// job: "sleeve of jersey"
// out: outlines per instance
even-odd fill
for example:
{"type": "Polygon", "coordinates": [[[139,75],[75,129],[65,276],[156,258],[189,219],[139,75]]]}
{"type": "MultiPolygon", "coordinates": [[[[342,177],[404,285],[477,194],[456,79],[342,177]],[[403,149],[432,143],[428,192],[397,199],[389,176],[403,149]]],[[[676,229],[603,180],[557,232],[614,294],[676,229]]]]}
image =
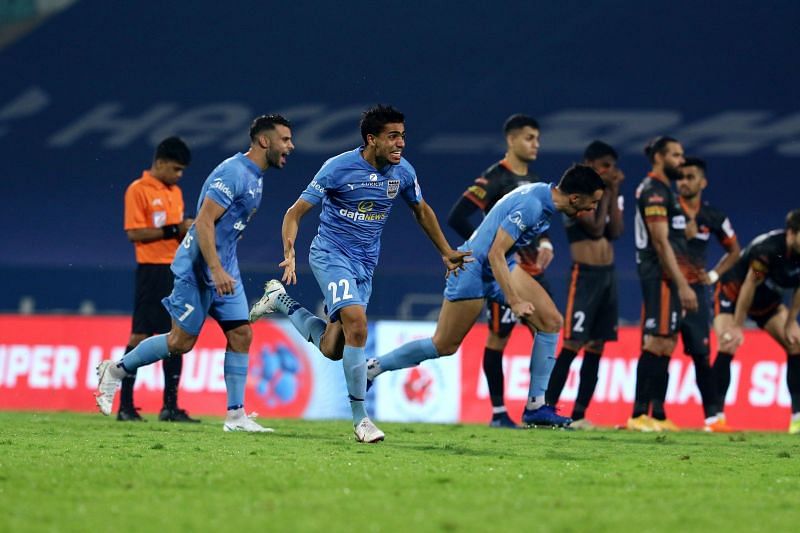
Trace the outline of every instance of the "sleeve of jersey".
{"type": "Polygon", "coordinates": [[[643,192],[641,197],[640,202],[645,220],[651,222],[657,222],[666,221],[668,216],[667,205],[667,200],[664,195],[655,190],[648,190],[643,192]]]}
{"type": "Polygon", "coordinates": [[[323,198],[326,192],[330,180],[327,174],[320,170],[300,196],[301,199],[313,205],[319,204],[323,198]]]}
{"type": "Polygon", "coordinates": [[[485,177],[481,176],[474,180],[473,184],[464,192],[463,196],[473,203],[483,211],[486,207],[489,195],[489,182],[485,177]]]}
{"type": "Polygon", "coordinates": [[[542,211],[540,204],[537,202],[533,205],[529,204],[526,206],[514,206],[502,220],[499,226],[506,231],[515,242],[518,240],[527,229],[537,223],[542,211]]]}
{"type": "Polygon", "coordinates": [[[407,164],[405,167],[406,171],[401,186],[401,194],[405,202],[410,205],[419,204],[423,199],[422,194],[415,171],[411,165],[407,164]]]}
{"type": "Polygon", "coordinates": [[[124,202],[124,230],[140,229],[150,227],[147,215],[147,199],[141,188],[131,186],[126,190],[124,202]]]}
{"type": "Polygon", "coordinates": [[[723,215],[723,220],[714,228],[716,236],[719,241],[725,248],[729,248],[736,240],[736,234],[729,219],[723,215]]]}
{"type": "Polygon", "coordinates": [[[226,209],[230,207],[239,191],[240,187],[235,175],[231,172],[223,171],[213,177],[211,183],[206,191],[205,198],[209,198],[219,205],[226,209]]]}
{"type": "Polygon", "coordinates": [[[758,280],[763,280],[767,275],[769,271],[770,259],[770,250],[762,243],[755,246],[750,253],[751,258],[749,266],[758,280]]]}

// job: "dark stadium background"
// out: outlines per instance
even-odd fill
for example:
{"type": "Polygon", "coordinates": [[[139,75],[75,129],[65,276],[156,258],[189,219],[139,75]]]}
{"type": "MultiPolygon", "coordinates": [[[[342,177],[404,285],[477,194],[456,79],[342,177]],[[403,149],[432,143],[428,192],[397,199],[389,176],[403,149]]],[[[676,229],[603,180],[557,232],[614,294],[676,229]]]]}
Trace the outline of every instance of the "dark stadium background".
{"type": "MultiPolygon", "coordinates": [[[[278,110],[294,121],[296,149],[283,172],[269,171],[261,210],[246,231],[239,253],[250,298],[257,296],[262,282],[275,274],[281,251],[279,232],[282,215],[326,158],[358,145],[357,111],[375,102],[393,103],[407,114],[408,145],[405,155],[418,170],[423,193],[443,221],[452,203],[478,173],[503,155],[502,122],[510,113],[525,112],[542,120],[542,150],[533,170],[554,181],[592,139],[600,137],[620,148],[625,174],[626,232],[616,247],[623,318],[632,322],[638,318],[640,299],[634,264],[633,190],[648,168],[640,149],[653,134],[670,133],[685,141],[686,152],[708,159],[711,185],[705,197],[729,214],[742,242],[780,225],[787,210],[800,206],[796,169],[800,152],[800,110],[797,105],[800,10],[796,2],[488,2],[214,2],[81,1],[53,16],[24,37],[0,50],[0,181],[4,201],[0,217],[0,310],[129,312],[132,304],[134,253],[122,230],[122,197],[127,184],[148,166],[154,145],[165,135],[179,133],[192,144],[195,159],[181,183],[190,214],[203,180],[218,162],[246,146],[247,123],[256,114],[278,110]],[[96,128],[104,114],[110,127],[96,128]]],[[[430,318],[443,287],[441,262],[400,201],[385,230],[370,312],[373,317],[430,318]]],[[[307,269],[306,251],[316,226],[309,216],[297,245],[304,274],[296,294],[307,305],[318,302],[319,290],[307,269]]],[[[560,221],[552,228],[557,256],[548,273],[561,303],[570,260],[560,221]]]]}

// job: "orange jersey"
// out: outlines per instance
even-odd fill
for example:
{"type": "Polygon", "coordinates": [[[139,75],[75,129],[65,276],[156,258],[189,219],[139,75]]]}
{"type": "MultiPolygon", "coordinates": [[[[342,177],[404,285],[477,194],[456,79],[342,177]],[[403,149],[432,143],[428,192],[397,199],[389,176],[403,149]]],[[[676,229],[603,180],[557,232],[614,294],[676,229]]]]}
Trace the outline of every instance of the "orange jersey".
{"type": "MultiPolygon", "coordinates": [[[[130,184],[125,194],[124,230],[128,230],[148,228],[160,228],[166,225],[180,224],[184,217],[184,203],[181,189],[176,185],[168,186],[156,178],[148,171],[144,171],[141,177],[130,184]]],[[[179,242],[175,239],[160,239],[155,241],[134,243],[137,263],[154,264],[172,264],[179,242]]]]}

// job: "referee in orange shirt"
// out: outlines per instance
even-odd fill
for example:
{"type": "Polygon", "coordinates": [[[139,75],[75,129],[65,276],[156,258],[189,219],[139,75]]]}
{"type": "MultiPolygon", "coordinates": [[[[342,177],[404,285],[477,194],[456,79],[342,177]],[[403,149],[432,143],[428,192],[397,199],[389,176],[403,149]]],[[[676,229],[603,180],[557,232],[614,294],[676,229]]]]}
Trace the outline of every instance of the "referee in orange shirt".
{"type": "MultiPolygon", "coordinates": [[[[191,153],[184,141],[177,137],[170,137],[163,140],[157,147],[151,169],[143,171],[141,177],[130,184],[125,193],[124,228],[130,241],[134,243],[137,263],[132,331],[125,353],[132,350],[148,336],[170,332],[172,320],[160,301],[172,292],[173,277],[170,267],[181,240],[194,220],[184,217],[184,204],[182,192],[177,183],[191,160],[191,153]]],[[[182,354],[163,359],[164,386],[163,407],[159,415],[160,421],[199,422],[177,406],[177,395],[182,366],[182,354]]],[[[122,379],[120,404],[117,421],[143,421],[133,403],[134,376],[122,379]]]]}

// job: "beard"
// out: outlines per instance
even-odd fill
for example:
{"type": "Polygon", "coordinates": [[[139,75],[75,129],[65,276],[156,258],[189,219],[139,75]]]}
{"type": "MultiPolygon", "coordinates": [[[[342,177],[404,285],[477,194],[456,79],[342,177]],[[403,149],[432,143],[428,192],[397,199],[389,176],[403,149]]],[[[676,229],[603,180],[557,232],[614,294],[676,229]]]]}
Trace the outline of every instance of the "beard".
{"type": "Polygon", "coordinates": [[[679,168],[666,165],[664,165],[663,170],[666,177],[671,181],[676,181],[682,177],[682,174],[679,168]]]}

